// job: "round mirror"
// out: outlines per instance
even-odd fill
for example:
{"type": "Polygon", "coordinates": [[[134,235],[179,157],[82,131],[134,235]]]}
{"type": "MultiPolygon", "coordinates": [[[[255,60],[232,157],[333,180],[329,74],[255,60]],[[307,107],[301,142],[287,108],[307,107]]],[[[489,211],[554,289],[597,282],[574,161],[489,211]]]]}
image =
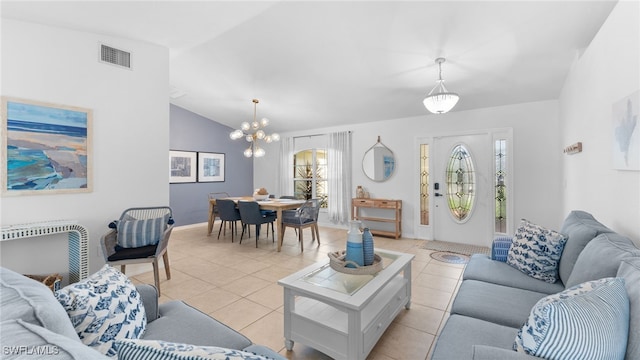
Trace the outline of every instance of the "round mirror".
{"type": "Polygon", "coordinates": [[[393,175],[395,168],[395,158],[393,152],[382,143],[378,135],[378,142],[375,144],[365,152],[362,162],[362,167],[363,171],[368,178],[374,181],[380,182],[385,181],[393,175]]]}

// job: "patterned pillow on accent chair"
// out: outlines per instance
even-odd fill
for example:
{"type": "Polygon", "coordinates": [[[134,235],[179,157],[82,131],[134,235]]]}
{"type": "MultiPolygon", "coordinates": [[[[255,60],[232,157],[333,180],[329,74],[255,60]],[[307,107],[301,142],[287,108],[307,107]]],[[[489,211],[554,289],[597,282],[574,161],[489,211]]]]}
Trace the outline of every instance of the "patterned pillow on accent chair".
{"type": "Polygon", "coordinates": [[[109,224],[110,231],[104,234],[100,241],[106,263],[112,266],[119,266],[122,273],[126,272],[126,264],[151,263],[154,271],[154,283],[160,297],[159,260],[163,260],[167,280],[171,279],[170,266],[168,254],[168,243],[174,224],[171,207],[165,206],[157,207],[142,207],[126,209],[121,215],[120,219],[109,224]]]}

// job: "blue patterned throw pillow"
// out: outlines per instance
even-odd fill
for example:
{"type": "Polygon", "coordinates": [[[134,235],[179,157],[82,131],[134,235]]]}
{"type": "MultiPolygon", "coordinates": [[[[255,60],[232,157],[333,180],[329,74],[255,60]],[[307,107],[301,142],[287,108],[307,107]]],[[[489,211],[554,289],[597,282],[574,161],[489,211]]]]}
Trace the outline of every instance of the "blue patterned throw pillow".
{"type": "Polygon", "coordinates": [[[134,248],[158,244],[158,243],[164,235],[164,232],[167,226],[169,216],[147,219],[130,219],[132,220],[125,219],[117,222],[117,241],[118,245],[124,248],[134,248]]]}
{"type": "Polygon", "coordinates": [[[115,356],[117,351],[114,341],[120,339],[138,339],[143,333],[146,327],[146,313],[140,296],[135,287],[127,277],[115,268],[105,265],[100,271],[81,281],[70,285],[56,292],[55,296],[65,309],[80,339],[83,343],[108,356],[115,356]]]}
{"type": "Polygon", "coordinates": [[[549,360],[572,359],[624,359],[629,329],[629,299],[626,292],[624,278],[606,278],[580,284],[559,293],[548,296],[538,301],[531,311],[528,319],[518,333],[514,345],[514,350],[549,360]]]}
{"type": "Polygon", "coordinates": [[[118,360],[137,360],[142,359],[165,360],[268,360],[268,358],[248,352],[237,350],[218,347],[200,346],[168,342],[156,340],[120,340],[115,343],[118,349],[118,360]]]}
{"type": "Polygon", "coordinates": [[[534,278],[551,283],[555,283],[558,278],[558,267],[562,252],[567,239],[565,236],[557,232],[532,223],[523,219],[513,238],[513,242],[508,252],[506,262],[513,267],[534,278]]]}

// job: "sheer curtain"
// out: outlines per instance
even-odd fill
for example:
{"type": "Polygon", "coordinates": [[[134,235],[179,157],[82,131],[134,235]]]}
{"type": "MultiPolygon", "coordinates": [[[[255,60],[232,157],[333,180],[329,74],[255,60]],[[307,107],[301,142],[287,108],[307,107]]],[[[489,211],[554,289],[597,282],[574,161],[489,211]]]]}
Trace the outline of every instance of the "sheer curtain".
{"type": "Polygon", "coordinates": [[[279,196],[288,195],[294,195],[293,182],[293,176],[292,178],[293,171],[294,141],[292,137],[281,138],[280,151],[280,156],[278,172],[278,188],[279,196]]]}
{"type": "Polygon", "coordinates": [[[327,176],[328,180],[328,210],[329,220],[334,223],[347,223],[350,217],[352,173],[351,158],[352,160],[351,152],[351,131],[330,133],[328,143],[328,172],[327,176]]]}

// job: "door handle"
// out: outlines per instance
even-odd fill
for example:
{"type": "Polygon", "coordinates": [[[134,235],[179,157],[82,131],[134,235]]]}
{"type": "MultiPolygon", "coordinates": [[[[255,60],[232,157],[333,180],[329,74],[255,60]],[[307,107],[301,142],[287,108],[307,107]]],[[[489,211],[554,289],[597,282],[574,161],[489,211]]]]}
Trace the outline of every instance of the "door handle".
{"type": "Polygon", "coordinates": [[[440,193],[435,193],[434,195],[437,197],[439,197],[444,196],[440,193]]]}

